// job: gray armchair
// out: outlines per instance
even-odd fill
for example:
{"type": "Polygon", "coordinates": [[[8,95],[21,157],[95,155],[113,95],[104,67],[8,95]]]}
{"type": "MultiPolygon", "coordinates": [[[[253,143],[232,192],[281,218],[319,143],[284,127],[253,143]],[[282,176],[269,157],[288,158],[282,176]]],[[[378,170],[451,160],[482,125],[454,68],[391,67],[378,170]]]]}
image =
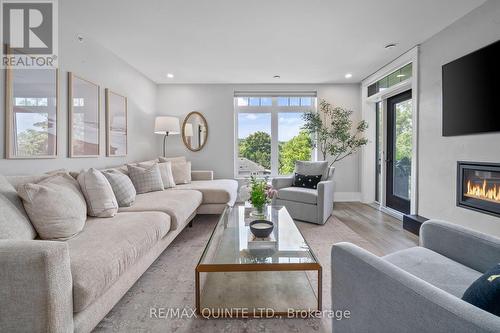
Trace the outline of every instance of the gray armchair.
{"type": "Polygon", "coordinates": [[[420,246],[404,250],[382,257],[378,257],[350,243],[338,243],[332,247],[332,308],[336,310],[348,310],[352,313],[349,319],[333,320],[333,332],[500,332],[500,318],[461,300],[464,291],[481,275],[500,261],[500,239],[476,232],[454,224],[430,219],[421,226],[420,246]]]}
{"type": "Polygon", "coordinates": [[[308,162],[296,161],[296,172],[308,175],[316,175],[323,174],[322,179],[318,184],[317,189],[313,189],[297,187],[293,187],[293,175],[287,176],[275,177],[272,182],[273,187],[278,191],[277,195],[273,200],[273,204],[285,206],[292,217],[295,219],[318,224],[324,224],[331,214],[333,210],[334,188],[333,176],[334,172],[334,167],[328,167],[328,162],[308,162]]]}

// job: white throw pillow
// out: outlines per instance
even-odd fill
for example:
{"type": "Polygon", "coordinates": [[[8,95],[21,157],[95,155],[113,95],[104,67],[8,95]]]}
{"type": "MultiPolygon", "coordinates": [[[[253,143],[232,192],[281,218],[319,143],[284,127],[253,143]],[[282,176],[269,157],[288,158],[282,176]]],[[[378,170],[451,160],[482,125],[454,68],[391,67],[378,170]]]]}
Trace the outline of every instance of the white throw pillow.
{"type": "Polygon", "coordinates": [[[112,188],[106,177],[98,170],[94,168],[91,168],[86,171],[82,171],[77,178],[87,203],[88,213],[89,216],[98,217],[114,217],[118,211],[118,204],[112,188]]]}
{"type": "Polygon", "coordinates": [[[71,238],[80,232],[83,228],[86,220],[87,212],[86,203],[77,181],[68,174],[59,174],[47,178],[37,183],[27,183],[18,187],[18,194],[22,198],[24,207],[33,225],[37,231],[40,238],[50,240],[63,240],[71,238]]]}
{"type": "Polygon", "coordinates": [[[127,165],[128,170],[130,178],[138,194],[150,192],[155,191],[163,191],[164,187],[157,162],[151,166],[145,167],[136,166],[132,165],[127,165]]]}
{"type": "Polygon", "coordinates": [[[111,169],[102,171],[103,175],[107,178],[112,188],[117,201],[119,207],[127,207],[131,206],[134,202],[136,197],[136,191],[131,179],[120,171],[115,169],[111,169]]]}
{"type": "Polygon", "coordinates": [[[175,183],[176,184],[187,184],[191,182],[191,162],[181,162],[177,163],[172,163],[172,172],[175,183]]]}

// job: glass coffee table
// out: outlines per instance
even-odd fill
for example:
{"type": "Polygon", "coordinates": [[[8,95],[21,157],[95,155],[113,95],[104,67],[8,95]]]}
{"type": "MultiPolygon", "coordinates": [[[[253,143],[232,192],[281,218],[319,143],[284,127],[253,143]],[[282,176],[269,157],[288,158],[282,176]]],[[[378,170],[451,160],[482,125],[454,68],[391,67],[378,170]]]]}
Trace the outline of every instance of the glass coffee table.
{"type": "Polygon", "coordinates": [[[266,218],[275,224],[271,236],[265,239],[255,239],[249,228],[249,222],[253,220],[249,215],[250,208],[242,206],[226,207],[217,223],[198,263],[195,274],[196,302],[197,314],[206,317],[252,317],[293,316],[299,313],[321,311],[322,301],[322,267],[286,209],[280,206],[268,206],[266,218]]]}

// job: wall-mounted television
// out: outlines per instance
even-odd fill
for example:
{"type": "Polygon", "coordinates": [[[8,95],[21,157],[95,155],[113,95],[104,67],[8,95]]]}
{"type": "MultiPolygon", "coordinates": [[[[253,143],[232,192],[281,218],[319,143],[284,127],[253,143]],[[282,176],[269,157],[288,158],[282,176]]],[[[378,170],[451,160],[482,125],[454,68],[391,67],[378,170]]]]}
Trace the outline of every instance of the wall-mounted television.
{"type": "Polygon", "coordinates": [[[443,136],[451,136],[500,131],[500,40],[442,66],[442,109],[443,115],[442,132],[443,136]]]}

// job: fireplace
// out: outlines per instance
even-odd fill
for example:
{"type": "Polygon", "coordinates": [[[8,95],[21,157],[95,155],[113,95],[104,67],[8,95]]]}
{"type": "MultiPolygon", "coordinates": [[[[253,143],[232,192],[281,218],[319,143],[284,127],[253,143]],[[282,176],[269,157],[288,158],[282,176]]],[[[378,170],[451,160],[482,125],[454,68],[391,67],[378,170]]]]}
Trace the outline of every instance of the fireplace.
{"type": "Polygon", "coordinates": [[[457,169],[457,206],[473,210],[500,217],[500,164],[472,162],[463,162],[459,161],[457,169]]]}

